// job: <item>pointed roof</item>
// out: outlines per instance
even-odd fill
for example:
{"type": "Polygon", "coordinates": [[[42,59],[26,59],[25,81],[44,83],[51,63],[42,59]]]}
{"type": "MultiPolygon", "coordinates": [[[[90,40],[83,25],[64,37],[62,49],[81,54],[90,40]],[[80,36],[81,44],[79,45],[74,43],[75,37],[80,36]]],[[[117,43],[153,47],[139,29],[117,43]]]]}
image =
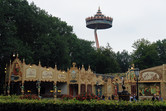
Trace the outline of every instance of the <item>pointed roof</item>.
{"type": "Polygon", "coordinates": [[[95,16],[104,16],[102,13],[100,9],[100,8],[99,6],[98,11],[95,16]]]}

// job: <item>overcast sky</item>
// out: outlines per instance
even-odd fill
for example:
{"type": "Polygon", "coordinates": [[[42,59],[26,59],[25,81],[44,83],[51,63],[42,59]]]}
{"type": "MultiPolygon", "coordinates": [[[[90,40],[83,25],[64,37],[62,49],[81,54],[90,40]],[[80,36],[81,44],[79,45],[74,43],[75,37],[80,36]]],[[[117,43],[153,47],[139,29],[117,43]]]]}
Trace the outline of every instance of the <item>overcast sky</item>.
{"type": "Polygon", "coordinates": [[[29,3],[34,2],[37,6],[46,11],[50,14],[59,18],[63,21],[67,22],[67,24],[73,26],[73,31],[77,36],[79,38],[92,41],[95,41],[94,34],[94,30],[86,28],[85,18],[95,15],[97,11],[99,6],[100,6],[101,11],[105,16],[109,16],[113,18],[113,24],[112,28],[104,30],[98,30],[97,33],[98,33],[99,45],[105,47],[108,42],[115,52],[120,51],[127,50],[128,52],[132,52],[133,48],[132,49],[132,44],[139,39],[144,38],[152,42],[154,42],[158,40],[162,40],[166,38],[166,0],[28,0],[29,3]]]}

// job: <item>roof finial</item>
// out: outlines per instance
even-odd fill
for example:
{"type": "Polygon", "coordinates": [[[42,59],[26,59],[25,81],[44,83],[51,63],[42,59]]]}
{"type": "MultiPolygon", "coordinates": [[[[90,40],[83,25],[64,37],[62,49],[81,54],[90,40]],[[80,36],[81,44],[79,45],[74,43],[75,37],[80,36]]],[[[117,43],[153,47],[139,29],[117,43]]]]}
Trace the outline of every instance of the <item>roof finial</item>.
{"type": "Polygon", "coordinates": [[[98,10],[98,12],[101,12],[100,7],[99,5],[98,10]]]}
{"type": "Polygon", "coordinates": [[[72,63],[73,65],[74,68],[76,64],[75,62],[72,63]]]}
{"type": "Polygon", "coordinates": [[[41,65],[41,61],[39,59],[39,65],[38,63],[39,67],[41,65]]]}
{"type": "Polygon", "coordinates": [[[23,63],[25,63],[25,58],[23,58],[23,63]]]}
{"type": "Polygon", "coordinates": [[[55,69],[57,69],[57,65],[55,63],[55,69]]]}
{"type": "Polygon", "coordinates": [[[17,59],[19,55],[19,54],[17,52],[16,57],[17,59]]]}
{"type": "Polygon", "coordinates": [[[102,13],[100,9],[100,7],[99,5],[97,15],[102,15],[102,13]]]}
{"type": "Polygon", "coordinates": [[[88,69],[90,70],[91,69],[89,64],[88,69]]]}

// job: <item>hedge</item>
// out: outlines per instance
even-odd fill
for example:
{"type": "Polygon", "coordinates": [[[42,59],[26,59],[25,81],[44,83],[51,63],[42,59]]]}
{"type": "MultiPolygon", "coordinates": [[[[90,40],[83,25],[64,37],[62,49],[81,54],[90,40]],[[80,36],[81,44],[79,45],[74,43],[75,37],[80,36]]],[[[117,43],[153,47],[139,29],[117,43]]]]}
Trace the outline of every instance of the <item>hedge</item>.
{"type": "Polygon", "coordinates": [[[134,102],[120,101],[102,100],[81,101],[79,101],[75,99],[63,101],[64,100],[56,100],[56,101],[52,99],[33,100],[23,99],[19,99],[19,97],[2,97],[2,99],[0,95],[0,111],[76,111],[74,110],[83,111],[166,111],[166,101],[160,102],[162,101],[154,101],[156,102],[150,101],[144,101],[134,102]]]}

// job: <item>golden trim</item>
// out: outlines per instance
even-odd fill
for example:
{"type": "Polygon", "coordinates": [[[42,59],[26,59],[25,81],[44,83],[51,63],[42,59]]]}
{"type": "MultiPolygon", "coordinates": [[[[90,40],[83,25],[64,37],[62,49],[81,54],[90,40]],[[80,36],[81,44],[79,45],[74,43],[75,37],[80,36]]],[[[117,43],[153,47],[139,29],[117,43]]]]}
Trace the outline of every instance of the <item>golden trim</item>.
{"type": "Polygon", "coordinates": [[[161,81],[138,81],[138,83],[148,83],[159,82],[163,82],[161,81]]]}

